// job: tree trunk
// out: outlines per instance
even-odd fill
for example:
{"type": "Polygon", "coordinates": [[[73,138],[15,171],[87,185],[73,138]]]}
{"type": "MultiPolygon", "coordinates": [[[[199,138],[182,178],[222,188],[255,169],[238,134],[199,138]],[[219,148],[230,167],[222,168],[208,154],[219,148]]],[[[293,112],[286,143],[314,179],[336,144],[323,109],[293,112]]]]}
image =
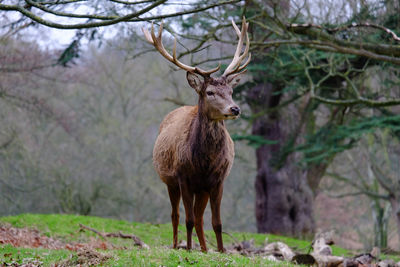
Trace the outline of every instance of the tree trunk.
{"type": "Polygon", "coordinates": [[[372,209],[372,215],[374,223],[374,246],[385,249],[388,245],[388,227],[390,216],[391,204],[385,201],[382,208],[381,204],[381,200],[379,199],[372,199],[371,203],[372,209]]]}
{"type": "MultiPolygon", "coordinates": [[[[310,188],[305,181],[305,172],[301,171],[293,162],[288,164],[279,170],[276,170],[268,163],[274,151],[265,145],[257,149],[257,175],[255,184],[256,190],[256,212],[257,228],[258,232],[276,233],[290,235],[297,235],[301,234],[312,233],[314,229],[313,208],[313,194],[310,188]]],[[[258,133],[255,130],[254,134],[258,133]]]]}
{"type": "Polygon", "coordinates": [[[390,198],[390,200],[392,211],[395,217],[397,225],[397,230],[399,243],[400,241],[400,196],[395,197],[397,196],[392,195],[390,198]]]}
{"type": "MultiPolygon", "coordinates": [[[[298,165],[298,160],[295,153],[290,154],[282,165],[278,169],[274,163],[281,150],[282,145],[287,141],[289,133],[294,129],[293,125],[289,125],[290,121],[281,117],[278,111],[258,116],[253,123],[252,133],[263,137],[269,140],[274,140],[279,143],[271,145],[263,145],[256,150],[257,164],[257,174],[255,183],[256,195],[256,202],[255,206],[257,226],[258,232],[264,232],[298,236],[313,233],[315,224],[313,216],[313,201],[316,189],[326,168],[326,165],[318,165],[305,169],[298,165]]],[[[262,114],[266,110],[278,106],[281,96],[273,93],[280,91],[280,88],[268,83],[261,83],[247,92],[247,100],[254,114],[262,114]]]]}

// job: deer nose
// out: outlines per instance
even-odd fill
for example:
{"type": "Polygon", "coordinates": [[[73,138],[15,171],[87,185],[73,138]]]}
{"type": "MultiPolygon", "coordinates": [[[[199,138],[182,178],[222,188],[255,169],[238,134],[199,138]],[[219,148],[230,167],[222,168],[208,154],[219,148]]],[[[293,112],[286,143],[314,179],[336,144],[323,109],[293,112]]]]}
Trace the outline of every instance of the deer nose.
{"type": "Polygon", "coordinates": [[[240,114],[240,108],[236,106],[234,106],[230,108],[230,110],[232,113],[232,114],[236,116],[240,114]]]}

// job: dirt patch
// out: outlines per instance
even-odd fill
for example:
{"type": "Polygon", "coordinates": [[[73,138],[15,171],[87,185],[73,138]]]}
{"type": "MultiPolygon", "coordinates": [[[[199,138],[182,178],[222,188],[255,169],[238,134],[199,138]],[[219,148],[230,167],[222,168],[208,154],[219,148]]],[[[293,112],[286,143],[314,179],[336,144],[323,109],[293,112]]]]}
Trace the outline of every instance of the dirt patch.
{"type": "Polygon", "coordinates": [[[76,255],[71,255],[69,259],[60,262],[55,265],[58,267],[81,266],[96,266],[102,264],[111,258],[111,256],[99,252],[91,249],[83,249],[78,251],[76,255]]]}
{"type": "MultiPolygon", "coordinates": [[[[17,228],[7,225],[0,225],[0,244],[9,244],[15,247],[32,248],[61,249],[65,249],[77,252],[72,254],[71,254],[69,258],[60,262],[54,264],[54,266],[60,267],[75,266],[94,266],[102,264],[112,257],[108,255],[95,250],[97,249],[105,250],[113,248],[112,245],[104,241],[98,239],[92,238],[87,242],[82,243],[76,242],[67,242],[41,234],[38,230],[30,228],[17,228]]],[[[11,254],[3,254],[7,261],[3,262],[0,262],[0,266],[25,266],[34,267],[43,265],[40,258],[29,258],[21,260],[16,258],[11,254]]]]}
{"type": "Polygon", "coordinates": [[[26,228],[17,228],[9,226],[0,226],[0,244],[10,244],[15,247],[34,248],[43,247],[41,248],[56,249],[65,249],[65,244],[60,241],[40,234],[38,230],[26,228]]]}
{"type": "Polygon", "coordinates": [[[77,242],[73,242],[67,243],[61,240],[43,235],[39,231],[35,229],[27,228],[16,228],[11,226],[5,225],[0,225],[0,244],[9,244],[15,247],[34,248],[59,249],[65,249],[73,251],[87,250],[100,249],[104,250],[113,248],[109,244],[103,241],[96,239],[92,238],[87,242],[81,243],[77,242]]]}

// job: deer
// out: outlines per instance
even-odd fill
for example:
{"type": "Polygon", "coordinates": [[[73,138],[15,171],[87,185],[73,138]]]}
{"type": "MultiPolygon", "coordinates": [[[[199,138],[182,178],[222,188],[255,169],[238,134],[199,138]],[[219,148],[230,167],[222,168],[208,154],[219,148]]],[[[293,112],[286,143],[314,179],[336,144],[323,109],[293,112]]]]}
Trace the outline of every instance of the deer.
{"type": "Polygon", "coordinates": [[[154,31],[154,24],[152,23],[150,33],[147,29],[142,28],[145,39],[166,59],[186,72],[187,83],[198,93],[198,104],[194,106],[182,106],[167,114],[161,123],[153,151],[153,165],[161,180],[166,184],[172,209],[171,216],[173,231],[173,248],[177,248],[178,242],[179,208],[181,197],[184,204],[187,241],[186,250],[192,250],[192,232],[194,227],[200,244],[201,250],[207,252],[206,242],[203,227],[203,215],[208,202],[210,200],[212,227],[216,236],[218,252],[224,252],[220,211],[224,180],[229,175],[234,159],[234,144],[225,126],[224,120],[238,118],[241,112],[240,108],[232,99],[233,88],[240,80],[240,76],[245,72],[251,58],[249,51],[250,42],[247,30],[249,25],[243,16],[241,30],[232,19],[233,27],[239,39],[233,58],[231,62],[220,77],[210,77],[214,73],[220,70],[220,65],[210,70],[204,70],[198,67],[186,65],[177,59],[176,52],[176,38],[175,36],[172,56],[164,47],[162,41],[163,22],[161,22],[157,37],[154,31]],[[245,38],[246,45],[242,53],[245,38]]]}

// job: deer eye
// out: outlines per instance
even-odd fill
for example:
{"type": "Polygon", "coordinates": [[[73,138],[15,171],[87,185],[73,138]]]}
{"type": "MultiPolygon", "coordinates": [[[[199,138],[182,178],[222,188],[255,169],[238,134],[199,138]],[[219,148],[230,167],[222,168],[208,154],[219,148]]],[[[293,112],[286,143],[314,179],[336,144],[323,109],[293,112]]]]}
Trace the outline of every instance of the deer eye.
{"type": "Polygon", "coordinates": [[[206,94],[209,96],[213,96],[214,94],[215,93],[211,91],[207,91],[206,94]]]}

